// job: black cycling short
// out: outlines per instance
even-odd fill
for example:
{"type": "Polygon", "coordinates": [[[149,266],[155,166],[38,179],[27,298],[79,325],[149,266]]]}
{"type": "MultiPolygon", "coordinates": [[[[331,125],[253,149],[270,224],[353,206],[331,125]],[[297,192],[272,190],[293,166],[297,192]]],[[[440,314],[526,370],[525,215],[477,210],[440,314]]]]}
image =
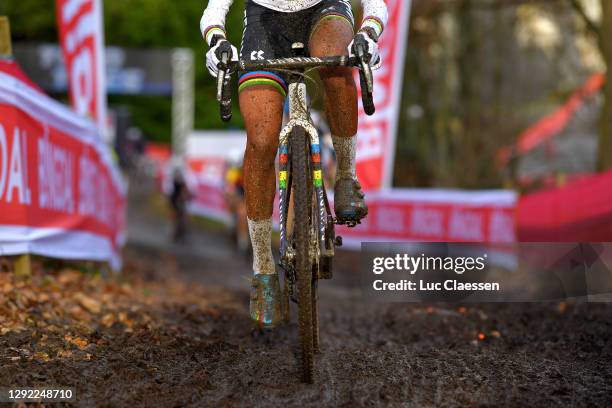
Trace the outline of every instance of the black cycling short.
{"type": "MultiPolygon", "coordinates": [[[[292,43],[301,42],[306,46],[306,53],[308,57],[308,46],[310,37],[318,23],[326,19],[341,19],[353,26],[354,20],[350,0],[324,0],[312,7],[298,12],[285,13],[269,9],[255,3],[251,0],[247,0],[245,8],[245,25],[240,54],[240,59],[249,60],[270,59],[292,57],[292,43]]],[[[249,86],[266,84],[274,86],[285,96],[287,91],[286,76],[283,72],[261,71],[241,73],[239,84],[240,91],[249,86]]]]}

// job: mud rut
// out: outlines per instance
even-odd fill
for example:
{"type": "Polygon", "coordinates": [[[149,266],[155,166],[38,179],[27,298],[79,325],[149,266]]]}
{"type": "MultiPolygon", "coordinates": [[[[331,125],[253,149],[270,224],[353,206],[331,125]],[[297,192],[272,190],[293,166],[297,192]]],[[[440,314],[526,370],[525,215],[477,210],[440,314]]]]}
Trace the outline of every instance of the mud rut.
{"type": "MultiPolygon", "coordinates": [[[[311,386],[300,384],[297,350],[297,328],[293,325],[282,329],[272,338],[253,338],[250,333],[247,311],[248,295],[245,275],[244,288],[218,289],[231,301],[219,306],[219,315],[204,326],[206,331],[200,343],[182,354],[185,360],[191,358],[190,366],[206,372],[205,382],[198,385],[194,405],[259,406],[275,405],[302,406],[546,406],[555,405],[590,406],[609,406],[612,401],[612,307],[599,304],[534,304],[453,306],[440,304],[423,305],[367,304],[363,302],[353,271],[347,268],[349,256],[345,254],[340,260],[343,265],[334,281],[320,284],[322,349],[316,364],[317,383],[311,386]]],[[[194,270],[198,277],[188,274],[187,279],[202,280],[202,271],[194,270]]],[[[241,275],[243,271],[226,269],[226,273],[241,275]]],[[[203,329],[194,324],[190,326],[196,333],[203,329]]],[[[185,365],[178,357],[175,364],[185,365]]]]}
{"type": "MultiPolygon", "coordinates": [[[[153,292],[145,302],[135,295],[122,298],[129,317],[135,321],[129,331],[120,325],[93,325],[96,329],[88,333],[88,358],[51,358],[47,361],[8,358],[8,349],[25,349],[35,343],[33,330],[0,336],[0,385],[32,385],[55,384],[76,386],[80,406],[375,406],[612,406],[612,304],[511,304],[505,305],[365,304],[360,296],[357,273],[351,269],[350,255],[340,255],[335,280],[320,284],[322,352],[316,361],[316,385],[306,385],[299,383],[296,326],[283,327],[272,337],[251,337],[248,315],[248,262],[232,254],[222,234],[198,231],[186,248],[156,244],[148,228],[163,228],[147,223],[131,227],[131,243],[126,250],[125,280],[133,283],[134,293],[145,287],[153,292]],[[146,322],[139,322],[142,315],[150,316],[146,322]]],[[[147,219],[142,211],[131,220],[147,219]]]]}

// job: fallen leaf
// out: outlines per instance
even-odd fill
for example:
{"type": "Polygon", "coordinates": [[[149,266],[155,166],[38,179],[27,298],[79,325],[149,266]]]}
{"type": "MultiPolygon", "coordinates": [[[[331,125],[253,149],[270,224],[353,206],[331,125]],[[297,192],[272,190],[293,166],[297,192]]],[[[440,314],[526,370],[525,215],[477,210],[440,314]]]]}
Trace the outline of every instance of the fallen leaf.
{"type": "Polygon", "coordinates": [[[105,327],[109,327],[112,326],[115,321],[115,317],[113,314],[109,313],[109,314],[104,315],[101,320],[101,322],[105,327]]]}
{"type": "Polygon", "coordinates": [[[565,313],[567,309],[567,304],[564,302],[560,302],[557,306],[557,312],[561,314],[565,313]]]}
{"type": "Polygon", "coordinates": [[[118,316],[119,320],[121,323],[125,323],[127,319],[127,314],[124,312],[119,312],[118,316]]]}
{"type": "Polygon", "coordinates": [[[85,339],[78,337],[73,337],[69,335],[67,335],[63,338],[67,341],[75,345],[81,349],[83,349],[87,347],[88,343],[85,339]]]}
{"type": "Polygon", "coordinates": [[[71,269],[63,269],[57,279],[58,282],[62,284],[66,284],[74,282],[78,280],[82,277],[82,274],[78,271],[71,269]]]}
{"type": "Polygon", "coordinates": [[[38,352],[36,353],[35,354],[35,358],[40,361],[47,362],[51,359],[50,358],[48,354],[43,352],[38,352]]]}
{"type": "Polygon", "coordinates": [[[86,320],[88,317],[86,312],[81,307],[74,305],[68,310],[70,314],[74,319],[79,320],[86,320]]]}
{"type": "Polygon", "coordinates": [[[57,353],[57,357],[62,358],[68,358],[72,356],[72,351],[68,350],[59,350],[57,353]]]}
{"type": "Polygon", "coordinates": [[[100,303],[96,300],[80,292],[78,292],[74,297],[77,302],[84,308],[88,311],[92,313],[96,314],[100,313],[101,309],[100,303]]]}
{"type": "Polygon", "coordinates": [[[60,331],[60,328],[52,324],[48,326],[47,325],[46,330],[50,332],[54,332],[56,333],[60,331]]]}

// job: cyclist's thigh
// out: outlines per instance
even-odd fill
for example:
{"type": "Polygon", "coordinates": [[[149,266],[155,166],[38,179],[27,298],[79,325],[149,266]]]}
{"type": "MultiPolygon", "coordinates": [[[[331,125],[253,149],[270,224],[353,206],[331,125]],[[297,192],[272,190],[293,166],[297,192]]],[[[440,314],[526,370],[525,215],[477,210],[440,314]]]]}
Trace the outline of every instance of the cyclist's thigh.
{"type": "Polygon", "coordinates": [[[240,108],[245,124],[249,146],[264,154],[275,154],[282,123],[284,98],[277,89],[269,85],[258,85],[251,86],[241,91],[239,96],[240,108]]]}
{"type": "MultiPolygon", "coordinates": [[[[254,61],[268,59],[287,57],[291,50],[291,42],[285,38],[284,33],[288,24],[286,13],[282,13],[268,9],[248,0],[245,7],[245,24],[240,53],[240,59],[254,61]]],[[[270,70],[266,71],[258,71],[240,72],[239,77],[239,92],[251,87],[276,89],[281,95],[286,96],[287,84],[285,75],[278,71],[270,70]]]]}
{"type": "Polygon", "coordinates": [[[310,34],[309,45],[309,51],[311,55],[319,57],[344,55],[348,53],[347,49],[354,35],[354,19],[349,0],[323,0],[317,7],[317,11],[314,13],[312,27],[310,34]]]}
{"type": "MultiPolygon", "coordinates": [[[[257,71],[241,72],[239,76],[239,95],[240,107],[250,144],[257,146],[267,145],[274,146],[273,137],[277,141],[282,121],[283,106],[287,91],[287,83],[285,75],[281,72],[271,71],[257,71]]],[[[284,37],[283,33],[287,26],[286,16],[282,13],[268,9],[251,1],[247,1],[245,9],[245,27],[241,46],[240,57],[244,60],[259,60],[285,57],[290,53],[291,45],[284,37]]]]}

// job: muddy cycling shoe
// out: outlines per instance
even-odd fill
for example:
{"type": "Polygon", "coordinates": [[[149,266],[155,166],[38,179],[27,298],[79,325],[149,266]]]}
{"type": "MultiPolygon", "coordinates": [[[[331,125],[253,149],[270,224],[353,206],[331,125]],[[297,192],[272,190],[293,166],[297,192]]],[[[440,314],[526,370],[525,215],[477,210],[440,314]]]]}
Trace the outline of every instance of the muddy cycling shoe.
{"type": "Polygon", "coordinates": [[[253,276],[252,282],[250,302],[250,315],[253,322],[257,328],[266,330],[273,329],[279,325],[283,319],[281,307],[281,293],[278,273],[273,274],[258,274],[253,276]]]}
{"type": "Polygon", "coordinates": [[[336,181],[334,188],[334,207],[335,213],[338,223],[353,226],[359,223],[368,213],[368,208],[364,199],[365,196],[361,189],[360,183],[356,180],[352,178],[341,178],[336,181]]]}

